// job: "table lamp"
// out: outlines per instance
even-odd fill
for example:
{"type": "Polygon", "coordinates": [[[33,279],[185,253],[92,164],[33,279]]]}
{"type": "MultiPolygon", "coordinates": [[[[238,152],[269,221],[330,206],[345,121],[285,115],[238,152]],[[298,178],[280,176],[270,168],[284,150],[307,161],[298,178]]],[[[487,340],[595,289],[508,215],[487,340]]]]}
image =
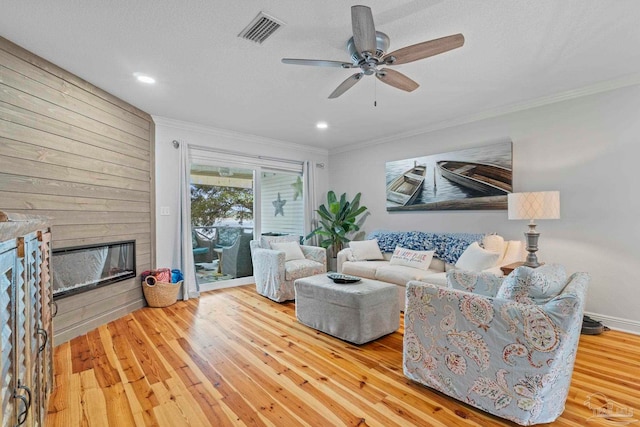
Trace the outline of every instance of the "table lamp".
{"type": "Polygon", "coordinates": [[[514,193],[508,194],[508,220],[522,220],[526,219],[530,220],[528,232],[524,233],[527,241],[527,245],[526,249],[529,253],[524,265],[530,267],[535,268],[541,265],[538,261],[536,254],[538,247],[539,234],[536,230],[535,220],[544,219],[560,219],[560,208],[559,191],[549,191],[545,192],[536,192],[514,193]]]}

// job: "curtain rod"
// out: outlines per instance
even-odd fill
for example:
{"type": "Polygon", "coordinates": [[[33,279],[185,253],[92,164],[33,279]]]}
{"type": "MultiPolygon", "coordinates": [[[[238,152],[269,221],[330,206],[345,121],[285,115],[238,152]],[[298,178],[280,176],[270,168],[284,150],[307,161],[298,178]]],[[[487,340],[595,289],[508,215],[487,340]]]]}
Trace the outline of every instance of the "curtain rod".
{"type": "MultiPolygon", "coordinates": [[[[193,144],[189,144],[189,146],[198,149],[212,152],[216,153],[233,155],[238,156],[255,159],[262,160],[270,160],[293,164],[300,165],[304,164],[304,161],[300,161],[266,156],[252,155],[244,153],[234,151],[193,144]]],[[[180,145],[180,141],[174,140],[171,142],[176,150],[180,145]]]]}

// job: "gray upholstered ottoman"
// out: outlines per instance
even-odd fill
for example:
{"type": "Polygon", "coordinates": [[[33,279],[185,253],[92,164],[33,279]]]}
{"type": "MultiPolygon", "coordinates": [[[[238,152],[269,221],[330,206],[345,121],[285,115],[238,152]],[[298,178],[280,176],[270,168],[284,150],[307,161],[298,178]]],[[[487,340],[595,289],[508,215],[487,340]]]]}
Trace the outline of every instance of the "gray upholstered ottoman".
{"type": "Polygon", "coordinates": [[[363,279],[359,282],[351,284],[336,284],[324,274],[299,279],[294,282],[296,315],[298,321],[308,326],[344,340],[357,344],[363,344],[395,331],[399,328],[400,309],[397,286],[395,285],[368,279],[363,279]]]}

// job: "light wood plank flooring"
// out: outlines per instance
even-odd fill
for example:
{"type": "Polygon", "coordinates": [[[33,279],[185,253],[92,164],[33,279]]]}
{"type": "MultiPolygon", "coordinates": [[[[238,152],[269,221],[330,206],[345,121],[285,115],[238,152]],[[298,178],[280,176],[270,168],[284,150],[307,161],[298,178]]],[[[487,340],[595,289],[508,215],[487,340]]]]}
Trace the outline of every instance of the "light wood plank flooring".
{"type": "MultiPolygon", "coordinates": [[[[177,303],[165,309],[144,308],[56,347],[55,356],[56,387],[49,403],[47,426],[278,426],[400,426],[515,425],[486,414],[408,380],[402,374],[402,329],[367,345],[354,346],[301,325],[296,321],[294,303],[278,304],[256,294],[253,285],[204,293],[200,299],[177,303]]],[[[640,337],[613,331],[597,336],[582,336],[566,411],[554,426],[610,425],[603,418],[588,419],[595,414],[583,402],[595,392],[635,411],[635,419],[640,418],[640,337]]]]}

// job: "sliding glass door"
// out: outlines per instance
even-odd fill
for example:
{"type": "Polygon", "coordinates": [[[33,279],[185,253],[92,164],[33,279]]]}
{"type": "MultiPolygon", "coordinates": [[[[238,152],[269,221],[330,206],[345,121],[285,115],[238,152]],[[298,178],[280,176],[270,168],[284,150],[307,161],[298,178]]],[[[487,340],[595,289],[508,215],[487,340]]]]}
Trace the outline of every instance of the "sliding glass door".
{"type": "Polygon", "coordinates": [[[254,235],[254,170],[246,168],[208,165],[191,165],[191,214],[193,249],[196,278],[198,284],[210,283],[253,276],[249,244],[254,235]]]}
{"type": "Polygon", "coordinates": [[[253,269],[250,252],[250,240],[265,234],[278,235],[289,234],[304,235],[305,225],[305,179],[302,162],[252,157],[234,153],[218,151],[201,147],[191,147],[189,152],[190,166],[190,209],[193,264],[199,291],[252,282],[253,269]]]}

